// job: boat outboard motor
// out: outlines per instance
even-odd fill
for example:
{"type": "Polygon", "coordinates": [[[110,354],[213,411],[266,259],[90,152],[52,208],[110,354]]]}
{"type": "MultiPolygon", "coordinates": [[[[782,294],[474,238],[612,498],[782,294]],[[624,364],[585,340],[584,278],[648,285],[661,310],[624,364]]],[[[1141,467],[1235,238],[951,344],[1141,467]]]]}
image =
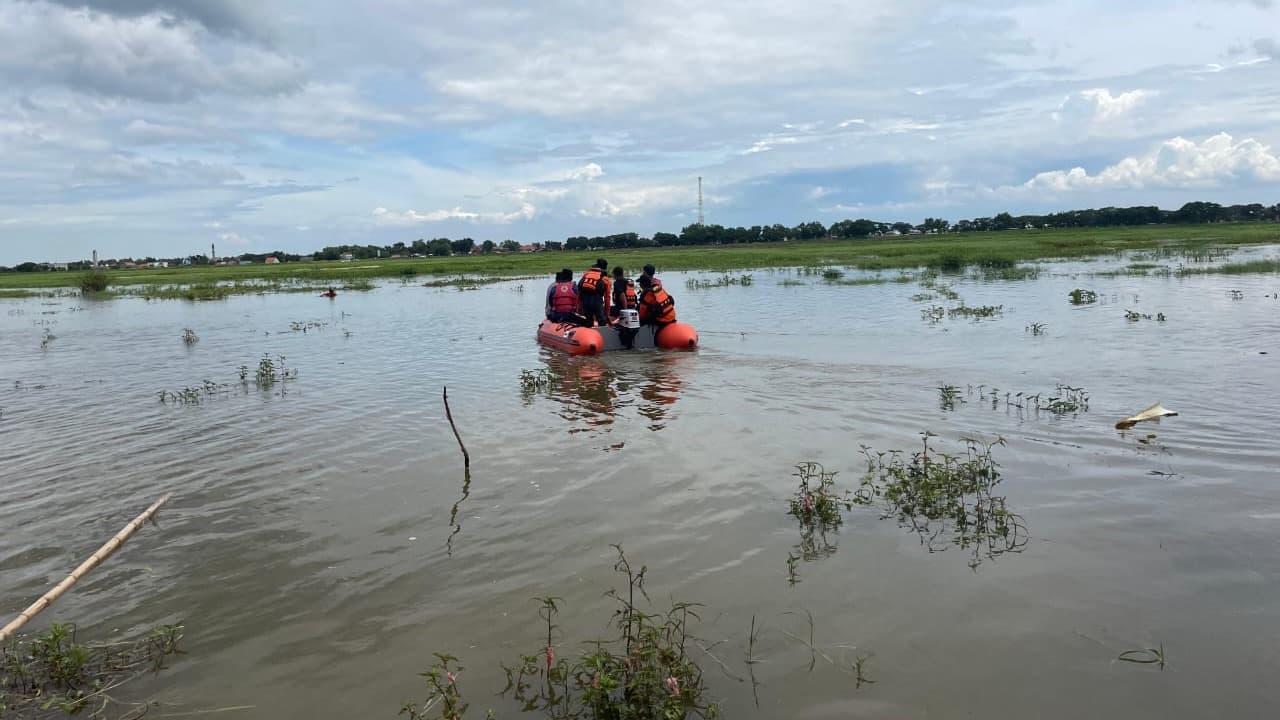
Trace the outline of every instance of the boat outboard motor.
{"type": "Polygon", "coordinates": [[[638,314],[638,310],[632,309],[619,309],[618,324],[621,328],[634,329],[638,329],[640,325],[638,314]]]}

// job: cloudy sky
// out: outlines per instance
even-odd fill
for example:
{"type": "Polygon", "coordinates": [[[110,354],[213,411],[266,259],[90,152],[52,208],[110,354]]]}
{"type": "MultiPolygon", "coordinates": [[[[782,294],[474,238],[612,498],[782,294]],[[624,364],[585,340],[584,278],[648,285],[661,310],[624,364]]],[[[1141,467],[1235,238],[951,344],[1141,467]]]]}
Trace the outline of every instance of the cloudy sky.
{"type": "Polygon", "coordinates": [[[440,236],[535,241],[613,232],[677,231],[696,216],[696,177],[703,176],[707,222],[742,225],[856,218],[914,221],[1110,205],[1280,201],[1280,5],[1276,0],[882,0],[642,2],[399,0],[0,0],[0,263],[106,256],[189,255],[217,242],[219,252],[309,250],[340,243],[387,243],[440,236]]]}

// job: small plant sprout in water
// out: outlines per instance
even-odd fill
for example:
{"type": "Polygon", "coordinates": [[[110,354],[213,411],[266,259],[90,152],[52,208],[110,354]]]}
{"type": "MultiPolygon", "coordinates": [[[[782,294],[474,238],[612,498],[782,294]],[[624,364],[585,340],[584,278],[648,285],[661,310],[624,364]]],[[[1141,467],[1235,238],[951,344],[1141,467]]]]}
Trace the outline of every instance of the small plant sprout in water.
{"type": "Polygon", "coordinates": [[[1125,309],[1125,319],[1131,322],[1137,322],[1141,320],[1150,320],[1154,319],[1158,322],[1165,322],[1167,318],[1163,313],[1158,313],[1153,317],[1152,315],[1129,310],[1125,309]]]}
{"type": "Polygon", "coordinates": [[[184,388],[176,392],[162,390],[157,393],[162,403],[176,405],[199,405],[207,398],[226,393],[228,389],[226,384],[217,384],[210,380],[204,380],[201,386],[184,388]]]}
{"type": "Polygon", "coordinates": [[[931,324],[936,324],[942,321],[946,315],[946,308],[938,305],[934,305],[922,310],[920,316],[931,324]]]}
{"type": "Polygon", "coordinates": [[[947,314],[949,318],[965,317],[976,320],[984,319],[998,316],[1002,314],[1003,306],[982,306],[972,307],[961,304],[961,305],[948,309],[947,314]]]}
{"type": "Polygon", "coordinates": [[[199,337],[191,328],[185,328],[183,331],[182,339],[185,344],[189,346],[193,345],[199,342],[199,337]]]}
{"type": "Polygon", "coordinates": [[[469,705],[463,699],[457,683],[458,677],[464,669],[458,662],[457,658],[449,654],[435,653],[436,661],[428,670],[419,674],[427,680],[428,696],[421,704],[407,703],[402,707],[400,714],[405,715],[411,720],[427,720],[436,716],[442,720],[457,720],[463,717],[469,705]],[[436,713],[432,714],[434,708],[436,713]]]}
{"type": "Polygon", "coordinates": [[[327,326],[328,322],[312,321],[291,321],[290,326],[291,332],[301,332],[305,334],[310,330],[323,328],[327,326]]]}
{"type": "Polygon", "coordinates": [[[734,276],[726,274],[714,279],[690,278],[686,280],[686,287],[690,290],[710,289],[712,288],[727,287],[735,285],[749,286],[753,283],[752,275],[746,274],[739,276],[734,276]]]}
{"type": "Polygon", "coordinates": [[[954,410],[956,402],[966,402],[961,396],[959,387],[952,385],[942,384],[938,387],[939,397],[939,402],[941,410],[954,410]]]}
{"type": "Polygon", "coordinates": [[[1139,664],[1157,664],[1162,671],[1165,668],[1166,658],[1162,642],[1157,648],[1150,648],[1126,651],[1120,654],[1116,659],[1120,661],[1139,664]]]}
{"type": "MultiPolygon", "coordinates": [[[[1089,407],[1089,393],[1082,388],[1059,384],[1053,392],[1032,394],[1024,392],[1001,392],[999,388],[980,385],[976,388],[977,399],[981,403],[991,402],[991,409],[999,409],[1002,403],[1007,410],[1046,412],[1056,415],[1076,414],[1087,411],[1089,407]]],[[[975,392],[975,388],[969,385],[968,394],[972,396],[975,392]]]]}
{"type": "Polygon", "coordinates": [[[1030,333],[1034,336],[1041,336],[1045,334],[1046,330],[1046,324],[1043,323],[1036,322],[1026,326],[1026,332],[1030,333]]]}
{"type": "Polygon", "coordinates": [[[1076,288],[1069,293],[1070,302],[1074,305],[1080,305],[1091,304],[1097,302],[1098,296],[1096,292],[1091,290],[1076,288]]]}

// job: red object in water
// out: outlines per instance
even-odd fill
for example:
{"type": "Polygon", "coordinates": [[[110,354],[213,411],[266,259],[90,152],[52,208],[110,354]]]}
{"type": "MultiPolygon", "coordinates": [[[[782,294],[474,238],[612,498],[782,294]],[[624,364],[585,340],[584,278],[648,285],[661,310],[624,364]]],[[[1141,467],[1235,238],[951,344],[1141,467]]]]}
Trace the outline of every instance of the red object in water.
{"type": "Polygon", "coordinates": [[[572,323],[558,323],[545,318],[539,326],[537,333],[538,341],[565,351],[572,355],[596,355],[604,350],[604,342],[599,332],[593,328],[581,327],[572,323]]]}
{"type": "Polygon", "coordinates": [[[695,349],[698,345],[699,339],[696,329],[686,323],[676,322],[663,327],[656,335],[656,344],[660,347],[666,349],[695,349]]]}
{"type": "Polygon", "coordinates": [[[329,290],[321,294],[322,297],[332,298],[336,297],[336,291],[329,290]]]}

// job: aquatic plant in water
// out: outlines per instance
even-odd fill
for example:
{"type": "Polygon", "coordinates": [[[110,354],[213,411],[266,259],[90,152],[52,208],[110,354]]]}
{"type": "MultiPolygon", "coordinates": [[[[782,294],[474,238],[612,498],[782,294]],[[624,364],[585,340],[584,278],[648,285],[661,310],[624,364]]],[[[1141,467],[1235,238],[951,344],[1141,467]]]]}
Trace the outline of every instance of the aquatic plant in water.
{"type": "Polygon", "coordinates": [[[1137,322],[1141,320],[1150,320],[1154,319],[1158,322],[1165,322],[1167,319],[1163,313],[1158,313],[1153,317],[1152,315],[1129,310],[1125,309],[1125,318],[1131,322],[1137,322]]]}
{"type": "Polygon", "coordinates": [[[178,405],[200,405],[206,398],[227,393],[227,386],[223,384],[217,384],[210,380],[204,380],[200,386],[184,388],[176,392],[162,390],[157,393],[162,403],[178,405]]]}
{"type": "Polygon", "coordinates": [[[954,410],[957,401],[962,403],[966,401],[960,395],[960,390],[958,386],[942,384],[938,387],[939,397],[939,402],[941,410],[954,410]]]}
{"type": "Polygon", "coordinates": [[[974,307],[966,306],[963,303],[946,311],[949,318],[966,317],[976,320],[994,317],[1002,314],[1003,305],[993,306],[980,306],[974,307]]]}
{"type": "Polygon", "coordinates": [[[199,342],[199,337],[191,328],[185,328],[183,331],[182,341],[188,346],[193,345],[199,342]]]}
{"type": "Polygon", "coordinates": [[[753,281],[751,275],[747,274],[739,276],[733,276],[727,274],[713,280],[711,279],[690,278],[686,280],[686,287],[691,290],[706,289],[722,287],[727,287],[735,285],[750,286],[753,281]]]}
{"type": "Polygon", "coordinates": [[[798,554],[788,553],[788,582],[793,585],[800,581],[795,568],[797,560],[813,561],[828,557],[836,552],[837,547],[830,536],[836,534],[843,523],[842,511],[851,510],[854,503],[848,492],[839,492],[835,485],[836,471],[828,471],[819,463],[806,461],[798,464],[793,476],[798,478],[798,486],[795,494],[789,500],[788,514],[799,520],[800,540],[795,549],[798,554]]]}
{"type": "MultiPolygon", "coordinates": [[[[1074,414],[1087,411],[1089,406],[1089,395],[1085,388],[1059,384],[1053,392],[1047,393],[1005,392],[1001,394],[999,388],[993,386],[989,390],[984,384],[976,387],[978,402],[991,404],[991,409],[998,409],[1002,402],[1007,409],[1042,411],[1057,415],[1074,414]]],[[[968,394],[973,395],[976,389],[971,384],[968,388],[968,394]]]]}
{"type": "MultiPolygon", "coordinates": [[[[72,715],[84,713],[89,718],[105,718],[113,706],[122,704],[110,695],[113,691],[142,674],[162,670],[166,657],[183,652],[177,647],[183,633],[181,625],[161,625],[138,640],[105,644],[82,644],[78,641],[76,625],[55,623],[46,631],[32,638],[0,647],[0,717],[47,717],[56,712],[72,715]]],[[[145,703],[136,703],[129,715],[139,718],[149,706],[145,703]]]]}
{"type": "Polygon", "coordinates": [[[1098,297],[1096,292],[1091,290],[1076,288],[1069,293],[1070,302],[1074,305],[1078,305],[1091,304],[1096,302],[1098,297]]]}
{"type": "Polygon", "coordinates": [[[1166,663],[1166,658],[1162,642],[1157,648],[1150,648],[1134,650],[1129,650],[1121,653],[1116,659],[1120,661],[1141,664],[1158,664],[1159,669],[1163,670],[1166,663]]]}
{"type": "MultiPolygon", "coordinates": [[[[650,612],[638,603],[649,600],[644,587],[647,567],[633,568],[620,546],[614,545],[618,557],[614,569],[626,577],[627,589],[606,593],[616,604],[612,622],[614,637],[587,642],[587,649],[576,654],[557,652],[555,620],[560,611],[562,599],[553,596],[537,598],[545,645],[511,665],[502,665],[508,681],[501,694],[520,702],[523,712],[539,712],[556,720],[678,720],[691,717],[708,718],[718,716],[718,708],[705,697],[707,690],[700,665],[689,654],[698,640],[691,632],[692,624],[699,620],[697,603],[674,602],[666,612],[650,612]]],[[[461,669],[454,656],[438,654],[436,663],[423,676],[427,679],[428,697],[424,702],[406,704],[400,712],[413,720],[432,718],[456,720],[468,709],[457,684],[461,669]]]]}
{"type": "Polygon", "coordinates": [[[1008,511],[1005,498],[993,492],[1001,480],[997,465],[992,456],[992,448],[1005,444],[1002,438],[990,443],[965,438],[964,455],[950,455],[929,448],[930,433],[924,432],[922,451],[907,456],[903,451],[874,452],[868,445],[861,448],[869,466],[859,489],[852,497],[855,503],[866,505],[882,504],[885,517],[896,517],[900,525],[919,533],[922,543],[932,552],[944,550],[953,545],[971,551],[970,567],[976,568],[984,558],[993,559],[1007,552],[1020,552],[1028,542],[1026,526],[1021,516],[1008,511]]]}
{"type": "MultiPolygon", "coordinates": [[[[297,369],[287,369],[285,356],[277,356],[277,361],[272,360],[269,353],[264,353],[254,374],[254,381],[259,389],[269,389],[276,384],[297,378],[298,373],[297,369]]],[[[247,384],[250,376],[250,368],[243,365],[238,368],[239,377],[242,384],[247,384]]]]}

